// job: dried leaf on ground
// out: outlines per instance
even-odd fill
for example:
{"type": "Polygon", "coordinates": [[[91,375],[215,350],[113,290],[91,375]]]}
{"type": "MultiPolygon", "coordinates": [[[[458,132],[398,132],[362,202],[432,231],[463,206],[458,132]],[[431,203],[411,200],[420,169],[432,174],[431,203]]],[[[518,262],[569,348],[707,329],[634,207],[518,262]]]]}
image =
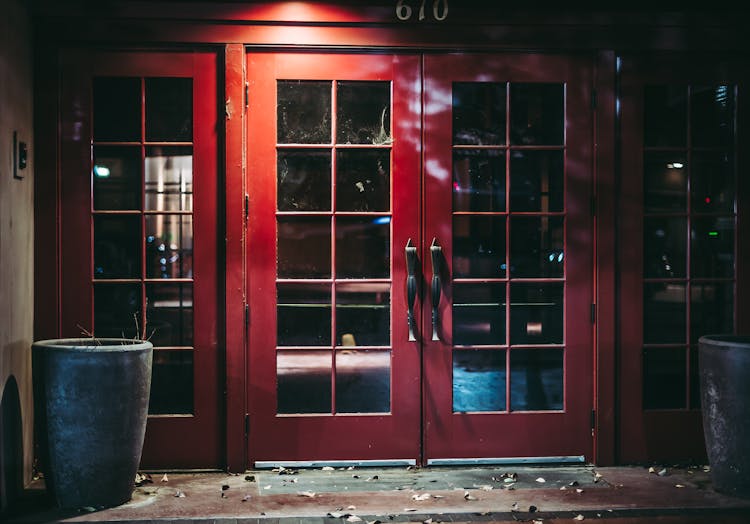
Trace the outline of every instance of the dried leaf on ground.
{"type": "Polygon", "coordinates": [[[474,501],[478,500],[477,498],[470,494],[470,492],[466,491],[464,494],[464,499],[470,501],[474,501]]]}
{"type": "Polygon", "coordinates": [[[530,513],[534,513],[539,509],[534,505],[530,505],[528,511],[530,513]]]}
{"type": "Polygon", "coordinates": [[[535,479],[537,481],[535,482],[541,483],[545,483],[546,481],[543,477],[539,477],[535,479]]]}
{"type": "Polygon", "coordinates": [[[161,482],[167,482],[169,481],[168,477],[169,476],[165,473],[161,479],[161,482]]]}
{"type": "Polygon", "coordinates": [[[667,468],[662,468],[658,473],[659,476],[667,476],[668,474],[668,472],[667,468]]]}
{"type": "Polygon", "coordinates": [[[324,471],[334,471],[334,468],[330,466],[325,466],[321,468],[323,472],[324,471]]]}
{"type": "Polygon", "coordinates": [[[412,496],[412,499],[416,501],[423,501],[427,500],[431,498],[431,495],[428,493],[425,493],[421,494],[417,494],[412,496]]]}
{"type": "Polygon", "coordinates": [[[378,520],[375,520],[371,521],[367,521],[367,524],[382,524],[382,521],[378,520]]]}
{"type": "Polygon", "coordinates": [[[245,502],[251,499],[251,495],[248,494],[246,495],[242,498],[242,502],[245,502]]]}
{"type": "Polygon", "coordinates": [[[223,484],[221,487],[221,490],[224,491],[231,489],[229,488],[231,487],[227,484],[223,484]]]}
{"type": "Polygon", "coordinates": [[[175,492],[174,497],[179,498],[184,498],[186,497],[185,493],[178,489],[175,492]]]}
{"type": "Polygon", "coordinates": [[[543,520],[541,519],[534,519],[532,522],[532,524],[543,524],[543,520]]]}
{"type": "Polygon", "coordinates": [[[653,474],[657,473],[656,472],[656,470],[653,466],[648,468],[648,473],[653,474]]]}
{"type": "Polygon", "coordinates": [[[356,506],[352,505],[347,506],[347,509],[350,510],[355,510],[356,508],[356,506]]]}
{"type": "Polygon", "coordinates": [[[578,487],[575,491],[577,492],[575,493],[581,494],[579,493],[583,493],[584,490],[579,488],[578,487]]]}
{"type": "Polygon", "coordinates": [[[585,517],[581,514],[578,514],[573,520],[579,521],[583,521],[585,517]]]}
{"type": "Polygon", "coordinates": [[[675,487],[678,488],[684,488],[685,486],[681,484],[675,484],[675,487]]]}
{"type": "Polygon", "coordinates": [[[144,484],[151,483],[153,482],[150,474],[144,474],[136,473],[135,480],[135,486],[138,487],[144,484]]]}
{"type": "Polygon", "coordinates": [[[255,482],[255,476],[253,475],[246,475],[244,478],[245,481],[250,482],[255,482]]]}
{"type": "Polygon", "coordinates": [[[418,510],[415,508],[404,508],[403,512],[415,512],[418,510]]]}
{"type": "Polygon", "coordinates": [[[576,480],[569,482],[568,486],[573,487],[577,486],[579,485],[578,481],[574,481],[576,480]]]}
{"type": "Polygon", "coordinates": [[[425,519],[427,520],[422,521],[422,524],[431,524],[433,523],[433,519],[431,518],[425,519]]]}
{"type": "Polygon", "coordinates": [[[341,518],[345,515],[337,511],[333,511],[335,512],[328,512],[327,515],[328,517],[333,518],[341,518]]]}
{"type": "Polygon", "coordinates": [[[311,491],[301,491],[303,492],[298,492],[298,495],[301,496],[312,498],[316,497],[316,493],[311,491]]]}
{"type": "Polygon", "coordinates": [[[514,502],[511,506],[511,511],[518,511],[519,507],[518,503],[516,502],[514,502]]]}
{"type": "Polygon", "coordinates": [[[362,519],[359,517],[355,515],[350,515],[346,520],[346,522],[354,523],[355,522],[362,522],[362,519]]]}
{"type": "Polygon", "coordinates": [[[491,491],[494,489],[493,486],[489,485],[480,485],[476,487],[484,491],[491,491]]]}
{"type": "Polygon", "coordinates": [[[366,481],[374,481],[379,479],[379,477],[378,475],[374,475],[366,479],[366,481]]]}
{"type": "Polygon", "coordinates": [[[262,488],[265,490],[271,489],[272,486],[271,485],[267,485],[262,488]]]}

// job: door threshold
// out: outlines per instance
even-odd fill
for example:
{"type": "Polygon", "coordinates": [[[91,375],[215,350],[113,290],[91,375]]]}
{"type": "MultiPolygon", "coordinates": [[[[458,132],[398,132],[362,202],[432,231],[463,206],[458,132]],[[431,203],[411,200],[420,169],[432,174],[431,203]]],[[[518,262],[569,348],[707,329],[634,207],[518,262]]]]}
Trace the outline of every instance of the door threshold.
{"type": "Polygon", "coordinates": [[[531,465],[566,464],[585,464],[585,458],[582,454],[577,456],[558,456],[536,457],[513,457],[491,458],[436,458],[427,460],[427,466],[433,466],[473,465],[516,465],[520,464],[531,465]]]}
{"type": "Polygon", "coordinates": [[[400,466],[416,466],[416,459],[386,459],[382,460],[326,460],[304,461],[287,461],[283,460],[273,461],[255,461],[253,466],[257,469],[265,469],[281,467],[290,468],[309,468],[332,467],[377,467],[400,466]]]}

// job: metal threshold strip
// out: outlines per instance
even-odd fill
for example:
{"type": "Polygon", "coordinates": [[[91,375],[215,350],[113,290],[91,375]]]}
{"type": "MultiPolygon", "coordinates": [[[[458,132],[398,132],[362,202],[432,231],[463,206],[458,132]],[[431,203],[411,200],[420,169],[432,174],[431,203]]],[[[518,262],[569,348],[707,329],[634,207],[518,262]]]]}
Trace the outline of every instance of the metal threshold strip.
{"type": "Polygon", "coordinates": [[[416,466],[416,459],[385,459],[383,460],[327,460],[305,461],[286,461],[282,460],[274,461],[256,461],[253,466],[258,469],[264,469],[280,467],[291,468],[306,468],[335,467],[378,467],[401,466],[416,466]]]}
{"type": "Polygon", "coordinates": [[[427,466],[433,466],[472,465],[536,465],[559,464],[585,464],[585,458],[582,454],[577,456],[516,457],[488,458],[436,458],[427,460],[427,466]]]}

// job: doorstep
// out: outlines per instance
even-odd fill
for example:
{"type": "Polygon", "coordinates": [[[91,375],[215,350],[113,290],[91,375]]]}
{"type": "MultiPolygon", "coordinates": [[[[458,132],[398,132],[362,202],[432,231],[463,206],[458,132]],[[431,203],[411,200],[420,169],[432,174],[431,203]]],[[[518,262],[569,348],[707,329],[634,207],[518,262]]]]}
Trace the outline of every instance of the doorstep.
{"type": "Polygon", "coordinates": [[[240,474],[204,473],[151,473],[151,481],[137,487],[131,501],[118,507],[95,511],[91,508],[71,511],[52,508],[40,484],[28,490],[25,502],[6,522],[11,523],[76,522],[159,523],[252,524],[333,524],[355,522],[541,522],[570,523],[591,520],[624,524],[631,522],[738,524],[750,522],[750,501],[720,494],[712,490],[709,475],[701,468],[670,468],[620,467],[564,466],[522,467],[493,467],[369,468],[306,469],[302,470],[255,470],[240,474]]]}

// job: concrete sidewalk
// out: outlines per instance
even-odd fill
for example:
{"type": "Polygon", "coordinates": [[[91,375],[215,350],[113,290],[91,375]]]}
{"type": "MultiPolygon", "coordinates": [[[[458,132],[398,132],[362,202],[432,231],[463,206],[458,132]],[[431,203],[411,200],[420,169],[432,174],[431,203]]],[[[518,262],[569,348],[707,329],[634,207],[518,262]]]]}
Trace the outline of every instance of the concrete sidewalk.
{"type": "Polygon", "coordinates": [[[596,468],[589,466],[567,467],[501,467],[370,468],[349,468],[297,470],[259,470],[238,474],[214,473],[153,473],[150,480],[137,487],[131,501],[118,507],[95,511],[91,508],[72,510],[53,509],[41,485],[29,490],[26,504],[7,519],[8,523],[75,522],[199,522],[209,524],[322,524],[390,522],[539,522],[572,523],[592,520],[622,524],[639,522],[731,524],[750,523],[750,501],[719,494],[711,489],[709,474],[701,468],[666,468],[622,467],[596,468]]]}

